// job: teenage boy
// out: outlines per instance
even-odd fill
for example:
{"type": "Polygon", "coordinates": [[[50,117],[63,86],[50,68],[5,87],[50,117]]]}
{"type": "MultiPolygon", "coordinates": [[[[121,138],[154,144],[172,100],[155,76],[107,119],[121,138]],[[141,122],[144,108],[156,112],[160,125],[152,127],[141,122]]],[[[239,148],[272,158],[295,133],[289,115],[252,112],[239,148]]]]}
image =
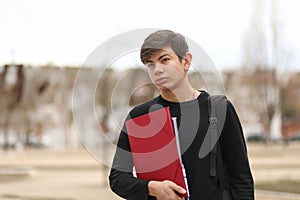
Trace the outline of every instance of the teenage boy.
{"type": "MultiPolygon", "coordinates": [[[[163,107],[170,107],[170,112],[172,117],[177,117],[182,154],[182,161],[185,167],[189,190],[190,200],[222,200],[219,177],[211,177],[209,172],[210,168],[210,153],[206,156],[202,158],[199,157],[199,151],[203,142],[209,126],[208,109],[208,99],[210,95],[206,91],[194,89],[189,82],[187,73],[191,65],[192,59],[192,55],[188,50],[188,46],[185,39],[181,34],[168,30],[159,30],[149,35],[145,40],[141,48],[141,61],[147,66],[149,74],[153,83],[160,90],[160,95],[146,102],[135,107],[128,115],[127,119],[134,118],[151,112],[151,108],[156,105],[163,107]]],[[[142,180],[133,176],[133,170],[134,164],[131,153],[129,139],[124,125],[119,137],[117,148],[109,178],[111,189],[117,194],[123,198],[133,200],[145,200],[149,199],[166,200],[177,200],[184,199],[180,195],[186,192],[183,188],[168,180],[163,181],[147,180],[142,180]]],[[[240,122],[233,105],[227,100],[226,117],[219,141],[223,164],[226,168],[226,174],[228,186],[228,192],[231,199],[242,200],[254,200],[254,194],[253,179],[249,165],[246,146],[240,122]]]]}

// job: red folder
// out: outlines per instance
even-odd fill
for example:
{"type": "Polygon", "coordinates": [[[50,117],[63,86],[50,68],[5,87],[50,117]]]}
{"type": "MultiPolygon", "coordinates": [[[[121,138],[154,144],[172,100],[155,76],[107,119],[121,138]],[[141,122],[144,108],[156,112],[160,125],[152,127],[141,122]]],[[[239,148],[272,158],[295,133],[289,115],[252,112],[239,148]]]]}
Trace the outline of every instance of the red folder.
{"type": "MultiPolygon", "coordinates": [[[[137,177],[144,180],[154,180],[159,181],[170,180],[187,190],[185,183],[183,174],[175,139],[175,136],[172,121],[170,114],[169,107],[167,107],[126,121],[125,123],[129,140],[137,177]]],[[[187,193],[181,196],[186,197],[187,193]]]]}

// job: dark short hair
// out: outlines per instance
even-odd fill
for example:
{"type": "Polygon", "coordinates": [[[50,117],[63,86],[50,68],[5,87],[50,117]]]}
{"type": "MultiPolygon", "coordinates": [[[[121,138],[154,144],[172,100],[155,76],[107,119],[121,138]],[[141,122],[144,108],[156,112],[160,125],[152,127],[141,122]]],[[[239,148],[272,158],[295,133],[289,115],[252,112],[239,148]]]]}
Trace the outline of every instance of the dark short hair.
{"type": "Polygon", "coordinates": [[[151,34],[145,39],[143,44],[141,48],[140,58],[143,63],[147,62],[147,61],[152,55],[158,51],[159,51],[166,47],[171,47],[175,53],[178,57],[180,61],[185,55],[188,51],[188,46],[184,36],[178,33],[176,33],[170,30],[160,30],[151,34]]]}

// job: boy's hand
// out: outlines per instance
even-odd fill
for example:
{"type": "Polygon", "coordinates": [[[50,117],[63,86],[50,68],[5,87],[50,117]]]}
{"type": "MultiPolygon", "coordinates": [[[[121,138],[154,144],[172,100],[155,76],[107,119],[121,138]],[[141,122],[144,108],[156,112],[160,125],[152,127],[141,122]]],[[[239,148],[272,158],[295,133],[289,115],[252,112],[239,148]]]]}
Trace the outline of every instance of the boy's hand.
{"type": "Polygon", "coordinates": [[[149,195],[154,196],[158,199],[156,200],[182,200],[185,199],[181,197],[177,194],[185,194],[186,192],[186,190],[178,185],[171,181],[166,180],[164,181],[150,181],[148,184],[148,189],[149,195]]]}

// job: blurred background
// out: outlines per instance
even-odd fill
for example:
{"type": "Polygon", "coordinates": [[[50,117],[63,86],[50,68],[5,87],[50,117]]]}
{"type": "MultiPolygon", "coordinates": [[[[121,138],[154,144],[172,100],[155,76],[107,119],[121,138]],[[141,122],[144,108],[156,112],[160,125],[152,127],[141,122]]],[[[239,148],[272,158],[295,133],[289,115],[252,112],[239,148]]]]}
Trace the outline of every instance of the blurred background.
{"type": "MultiPolygon", "coordinates": [[[[300,87],[300,29],[298,25],[300,3],[295,0],[227,0],[197,1],[193,0],[181,1],[160,1],[142,2],[137,0],[125,1],[107,1],[81,0],[75,1],[1,0],[0,5],[0,22],[1,26],[0,47],[0,199],[9,200],[14,199],[39,200],[120,199],[111,192],[107,184],[107,178],[109,167],[115,148],[115,143],[125,116],[131,107],[155,96],[159,93],[151,83],[146,69],[139,60],[137,51],[125,55],[115,60],[108,66],[101,66],[104,70],[100,77],[95,76],[95,69],[83,65],[87,58],[97,47],[110,38],[123,32],[144,28],[170,29],[189,37],[205,50],[214,63],[223,81],[225,93],[235,106],[241,121],[248,147],[249,157],[255,181],[256,199],[300,199],[300,87]],[[80,120],[74,120],[73,93],[79,70],[81,71],[80,82],[81,97],[75,111],[80,114],[80,120]],[[91,94],[95,104],[93,114],[87,111],[84,106],[91,94]]],[[[210,69],[205,69],[199,73],[196,69],[190,71],[190,80],[195,88],[208,90],[210,84],[214,84],[214,77],[210,69]]]]}

